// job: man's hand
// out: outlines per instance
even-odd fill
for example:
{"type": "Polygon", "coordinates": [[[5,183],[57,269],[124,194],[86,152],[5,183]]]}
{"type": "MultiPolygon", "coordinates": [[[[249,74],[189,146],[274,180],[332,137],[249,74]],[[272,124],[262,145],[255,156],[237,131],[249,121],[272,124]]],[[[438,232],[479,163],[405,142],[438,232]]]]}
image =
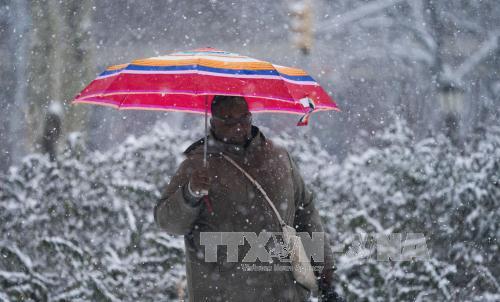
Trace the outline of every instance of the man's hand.
{"type": "Polygon", "coordinates": [[[209,185],[208,167],[202,167],[198,169],[197,169],[192,173],[190,177],[189,184],[191,191],[197,195],[208,195],[209,185]]]}

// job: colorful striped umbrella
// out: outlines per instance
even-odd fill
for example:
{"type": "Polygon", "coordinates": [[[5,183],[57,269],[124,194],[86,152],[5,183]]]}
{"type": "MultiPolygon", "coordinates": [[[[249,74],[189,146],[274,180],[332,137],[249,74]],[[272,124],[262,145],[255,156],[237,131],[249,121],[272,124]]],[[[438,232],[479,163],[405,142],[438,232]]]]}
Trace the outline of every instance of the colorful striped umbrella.
{"type": "Polygon", "coordinates": [[[210,112],[209,103],[215,95],[232,95],[245,97],[251,112],[273,112],[297,114],[302,115],[297,125],[307,125],[310,114],[317,111],[334,110],[340,111],[335,103],[314,79],[301,69],[282,66],[233,53],[211,48],[202,48],[189,51],[182,51],[163,56],[135,60],[130,63],[112,66],[102,73],[84,89],[72,103],[87,103],[110,106],[120,109],[135,109],[181,111],[205,114],[205,127],[207,136],[207,116],[210,112]]]}

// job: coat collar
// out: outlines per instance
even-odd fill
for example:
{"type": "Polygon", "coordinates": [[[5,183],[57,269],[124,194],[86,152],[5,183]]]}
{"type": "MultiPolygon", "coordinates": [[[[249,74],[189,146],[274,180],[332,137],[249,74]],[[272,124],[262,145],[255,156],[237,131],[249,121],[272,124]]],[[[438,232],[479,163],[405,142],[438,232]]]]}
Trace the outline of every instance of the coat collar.
{"type": "MultiPolygon", "coordinates": [[[[220,154],[221,152],[238,156],[245,156],[249,153],[252,153],[252,151],[257,149],[261,146],[266,143],[266,139],[264,135],[257,126],[252,125],[251,134],[252,132],[252,137],[244,146],[227,143],[220,140],[216,138],[211,130],[208,136],[207,154],[220,154]]],[[[191,145],[184,151],[184,154],[195,154],[199,153],[203,154],[204,137],[191,145]]]]}

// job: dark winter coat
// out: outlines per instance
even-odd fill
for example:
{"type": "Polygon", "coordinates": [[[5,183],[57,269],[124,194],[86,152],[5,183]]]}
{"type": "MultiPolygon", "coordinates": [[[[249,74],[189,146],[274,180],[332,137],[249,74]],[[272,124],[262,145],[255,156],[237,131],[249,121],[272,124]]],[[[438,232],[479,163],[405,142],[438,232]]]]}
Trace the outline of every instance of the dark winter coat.
{"type": "MultiPolygon", "coordinates": [[[[258,234],[264,230],[271,232],[282,232],[271,208],[262,195],[242,173],[219,155],[221,151],[234,160],[259,182],[273,202],[287,224],[295,226],[298,232],[323,232],[321,221],[313,202],[313,193],[306,188],[297,167],[285,149],[274,144],[261,133],[257,127],[252,126],[253,139],[244,147],[238,147],[215,139],[209,134],[208,156],[209,172],[211,179],[209,194],[212,212],[206,202],[191,206],[193,199],[186,189],[193,168],[203,166],[203,139],[192,144],[184,153],[187,157],[179,167],[154,209],[154,220],[160,228],[173,235],[184,235],[189,301],[306,301],[309,294],[308,290],[294,282],[292,271],[245,271],[240,268],[241,261],[250,247],[245,239],[245,244],[238,247],[238,262],[226,262],[226,247],[218,246],[217,262],[204,262],[205,246],[200,244],[200,232],[254,232],[258,234]]],[[[320,275],[320,287],[332,286],[333,256],[328,241],[325,236],[325,263],[313,263],[313,265],[326,265],[320,275]]],[[[273,240],[269,240],[267,247],[272,247],[273,240]]],[[[256,266],[265,264],[257,261],[256,266]]]]}

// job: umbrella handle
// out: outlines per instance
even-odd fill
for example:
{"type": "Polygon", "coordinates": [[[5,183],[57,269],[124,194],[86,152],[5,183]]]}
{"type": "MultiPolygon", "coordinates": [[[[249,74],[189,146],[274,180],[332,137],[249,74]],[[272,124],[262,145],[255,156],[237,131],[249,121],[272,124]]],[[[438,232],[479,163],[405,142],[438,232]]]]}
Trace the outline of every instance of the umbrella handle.
{"type": "Polygon", "coordinates": [[[210,200],[208,195],[205,195],[202,199],[206,206],[209,213],[211,214],[213,212],[213,208],[212,205],[211,200],[210,200]]]}

